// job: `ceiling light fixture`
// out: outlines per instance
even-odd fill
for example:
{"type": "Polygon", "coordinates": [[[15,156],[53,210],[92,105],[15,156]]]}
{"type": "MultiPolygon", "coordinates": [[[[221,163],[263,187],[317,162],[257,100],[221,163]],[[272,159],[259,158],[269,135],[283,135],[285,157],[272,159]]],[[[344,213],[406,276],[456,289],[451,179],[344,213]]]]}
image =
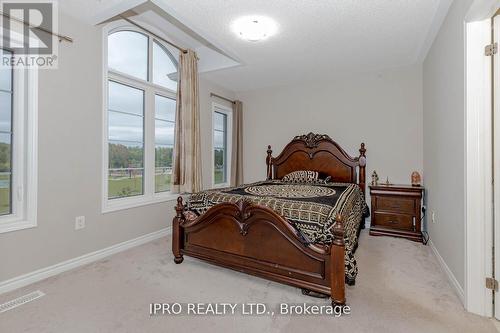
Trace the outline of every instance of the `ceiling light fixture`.
{"type": "Polygon", "coordinates": [[[246,40],[254,42],[258,41],[263,40],[275,34],[277,30],[277,24],[271,19],[267,17],[261,16],[245,16],[247,17],[242,17],[234,21],[233,25],[233,29],[236,34],[242,38],[246,40]]]}

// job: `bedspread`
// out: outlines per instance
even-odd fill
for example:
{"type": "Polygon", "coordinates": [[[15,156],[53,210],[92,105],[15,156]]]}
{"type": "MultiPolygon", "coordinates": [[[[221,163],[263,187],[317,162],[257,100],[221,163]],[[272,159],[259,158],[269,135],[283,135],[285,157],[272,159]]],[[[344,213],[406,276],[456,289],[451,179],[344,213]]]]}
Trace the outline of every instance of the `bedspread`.
{"type": "Polygon", "coordinates": [[[353,282],[358,272],[356,261],[353,253],[358,240],[358,229],[363,218],[368,212],[363,193],[358,185],[349,183],[290,183],[277,180],[269,180],[241,186],[204,191],[191,195],[185,208],[199,215],[203,214],[214,205],[221,203],[235,203],[240,200],[246,200],[254,204],[265,206],[270,208],[285,218],[294,226],[301,236],[304,243],[331,244],[333,239],[332,228],[335,223],[335,217],[339,212],[343,219],[345,231],[345,257],[346,279],[353,282]]]}

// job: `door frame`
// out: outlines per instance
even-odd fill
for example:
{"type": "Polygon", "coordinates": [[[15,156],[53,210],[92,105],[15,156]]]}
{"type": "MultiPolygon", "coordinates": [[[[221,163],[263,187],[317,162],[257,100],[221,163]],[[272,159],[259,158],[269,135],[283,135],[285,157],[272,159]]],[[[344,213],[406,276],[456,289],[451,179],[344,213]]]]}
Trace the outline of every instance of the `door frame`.
{"type": "Polygon", "coordinates": [[[493,292],[485,288],[485,278],[493,276],[493,184],[492,91],[492,75],[491,58],[484,55],[484,47],[492,42],[491,19],[500,5],[500,0],[475,0],[465,18],[465,104],[466,108],[465,113],[465,186],[466,190],[465,207],[465,267],[464,306],[469,311],[484,316],[492,317],[493,313],[493,292]]]}
{"type": "MultiPolygon", "coordinates": [[[[492,96],[493,128],[492,132],[493,150],[493,179],[497,181],[493,181],[493,203],[494,207],[493,212],[493,246],[494,250],[493,257],[493,275],[497,281],[500,276],[500,246],[500,181],[498,181],[500,178],[500,98],[495,98],[495,96],[500,96],[500,54],[497,52],[492,59],[492,96]]],[[[500,46],[500,10],[498,10],[492,19],[491,32],[492,30],[492,42],[500,46]]],[[[496,319],[500,319],[500,299],[494,302],[494,315],[496,319]]],[[[498,289],[493,292],[494,301],[498,296],[498,289]]]]}

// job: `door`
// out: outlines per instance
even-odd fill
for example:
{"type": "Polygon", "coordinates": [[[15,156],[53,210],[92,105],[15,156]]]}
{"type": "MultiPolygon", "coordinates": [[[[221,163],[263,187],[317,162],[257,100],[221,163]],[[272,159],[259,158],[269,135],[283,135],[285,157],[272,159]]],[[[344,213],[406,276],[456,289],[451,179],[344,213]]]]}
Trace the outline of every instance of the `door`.
{"type": "MultiPolygon", "coordinates": [[[[493,156],[494,202],[494,218],[493,231],[494,235],[493,262],[493,271],[496,280],[499,280],[500,276],[500,55],[498,51],[493,56],[493,104],[493,156]]],[[[500,45],[500,16],[497,15],[493,17],[493,41],[497,46],[500,45]]],[[[494,315],[497,320],[500,320],[500,295],[497,287],[496,291],[493,291],[494,295],[494,315]]]]}

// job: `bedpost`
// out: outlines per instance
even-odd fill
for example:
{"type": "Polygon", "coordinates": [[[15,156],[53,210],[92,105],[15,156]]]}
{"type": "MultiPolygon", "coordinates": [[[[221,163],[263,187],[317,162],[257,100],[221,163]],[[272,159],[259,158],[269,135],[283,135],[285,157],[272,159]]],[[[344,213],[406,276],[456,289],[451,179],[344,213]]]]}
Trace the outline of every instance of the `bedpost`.
{"type": "Polygon", "coordinates": [[[359,178],[359,185],[364,195],[366,192],[366,157],[365,153],[366,151],[365,147],[365,143],[361,143],[361,147],[359,150],[360,154],[359,159],[359,167],[360,171],[359,178]]]}
{"type": "Polygon", "coordinates": [[[178,264],[182,263],[183,259],[183,254],[182,256],[181,249],[183,248],[184,236],[184,231],[180,224],[184,221],[183,209],[184,211],[183,199],[180,195],[177,200],[177,204],[175,208],[176,212],[176,215],[173,220],[172,231],[172,250],[174,257],[174,263],[178,264]]]}
{"type": "Polygon", "coordinates": [[[267,168],[267,180],[269,180],[273,179],[273,177],[272,172],[273,174],[272,165],[272,152],[271,145],[268,145],[266,162],[267,168]]]}
{"type": "Polygon", "coordinates": [[[333,227],[333,240],[330,251],[331,261],[330,275],[331,285],[331,296],[332,306],[341,305],[345,305],[345,254],[344,231],[344,227],[341,215],[337,214],[335,218],[336,222],[333,227]]]}

